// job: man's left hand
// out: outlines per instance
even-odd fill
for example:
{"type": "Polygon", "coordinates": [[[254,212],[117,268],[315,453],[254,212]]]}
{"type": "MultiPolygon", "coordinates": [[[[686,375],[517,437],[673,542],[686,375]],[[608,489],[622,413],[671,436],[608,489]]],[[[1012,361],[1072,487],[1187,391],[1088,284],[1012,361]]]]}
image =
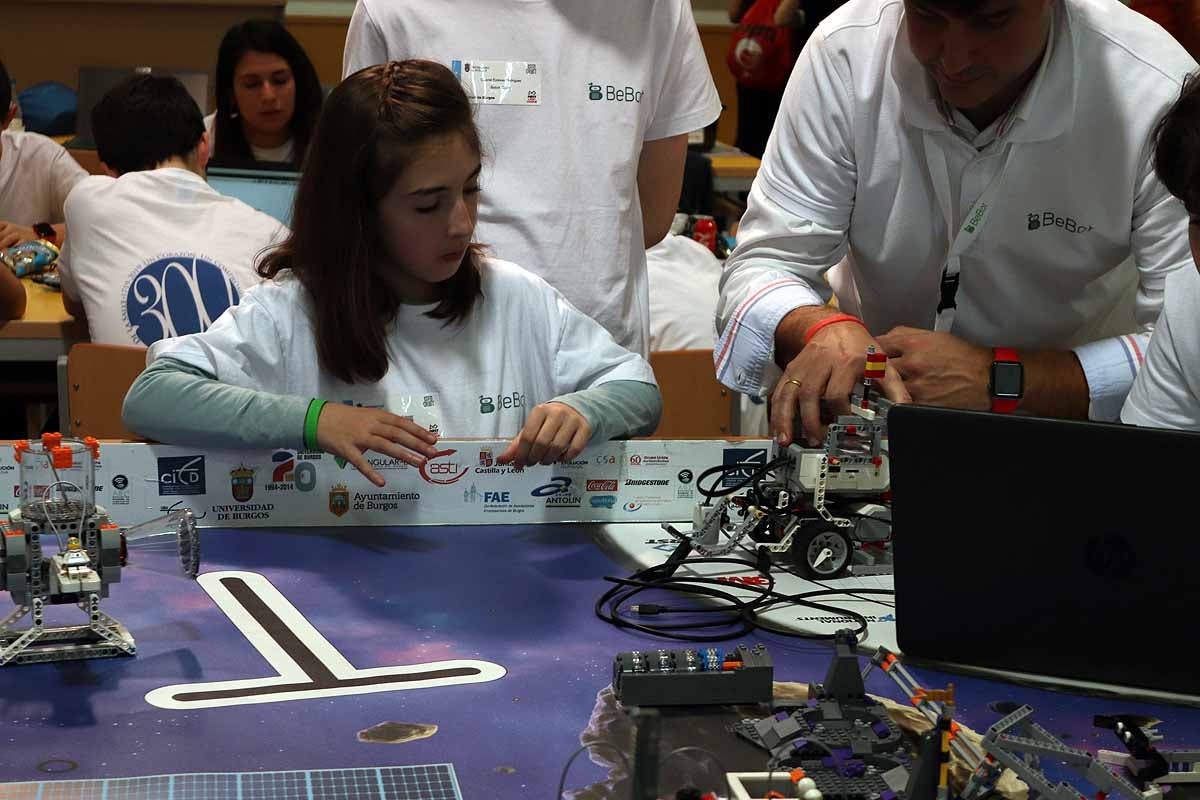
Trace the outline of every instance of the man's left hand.
{"type": "Polygon", "coordinates": [[[914,403],[967,409],[988,410],[992,404],[987,390],[993,356],[990,349],[970,344],[948,333],[898,326],[876,340],[889,356],[889,364],[897,369],[914,403]]]}
{"type": "Polygon", "coordinates": [[[36,240],[38,237],[32,227],[20,226],[4,221],[0,221],[0,249],[6,249],[21,243],[36,240]]]}

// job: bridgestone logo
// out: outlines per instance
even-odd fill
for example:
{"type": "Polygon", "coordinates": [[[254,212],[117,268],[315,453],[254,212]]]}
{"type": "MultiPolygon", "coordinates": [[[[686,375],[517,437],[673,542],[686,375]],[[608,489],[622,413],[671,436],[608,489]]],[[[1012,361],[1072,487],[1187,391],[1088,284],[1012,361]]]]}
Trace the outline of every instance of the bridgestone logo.
{"type": "Polygon", "coordinates": [[[669,481],[665,479],[632,479],[624,481],[626,486],[669,486],[669,481]]]}

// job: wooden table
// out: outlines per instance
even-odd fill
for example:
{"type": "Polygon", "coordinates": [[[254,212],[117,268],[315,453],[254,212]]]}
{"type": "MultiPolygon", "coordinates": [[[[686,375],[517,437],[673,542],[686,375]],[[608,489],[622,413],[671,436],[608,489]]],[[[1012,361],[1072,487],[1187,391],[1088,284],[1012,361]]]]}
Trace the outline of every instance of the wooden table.
{"type": "Polygon", "coordinates": [[[61,293],[29,279],[22,279],[27,295],[27,306],[24,316],[20,319],[0,323],[0,361],[56,361],[59,355],[65,355],[74,343],[88,340],[89,335],[86,324],[74,319],[65,309],[61,293]]]}

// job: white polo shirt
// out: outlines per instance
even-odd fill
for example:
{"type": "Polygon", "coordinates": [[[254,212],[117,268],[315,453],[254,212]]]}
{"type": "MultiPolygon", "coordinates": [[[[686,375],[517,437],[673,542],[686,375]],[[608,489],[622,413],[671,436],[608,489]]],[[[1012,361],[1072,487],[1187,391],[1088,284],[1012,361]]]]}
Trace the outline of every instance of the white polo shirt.
{"type": "Polygon", "coordinates": [[[831,277],[842,308],[861,317],[877,336],[899,325],[933,329],[939,297],[939,281],[952,240],[981,196],[988,207],[984,223],[963,255],[953,334],[978,345],[1075,350],[1089,382],[1094,418],[1116,419],[1162,304],[1163,281],[1169,272],[1189,264],[1186,213],[1152,173],[1149,138],[1157,118],[1179,94],[1182,78],[1197,65],[1168,33],[1115,0],[1061,0],[1056,7],[1046,58],[1005,126],[977,132],[955,111],[956,133],[939,109],[935,90],[908,45],[902,0],[851,0],[820,24],[797,63],[723,278],[716,363],[720,380],[741,391],[765,391],[778,377],[773,361],[775,326],[792,308],[825,303],[831,293],[822,276],[845,259],[831,277]]]}
{"type": "Polygon", "coordinates": [[[546,279],[581,310],[601,323],[622,345],[644,355],[647,351],[648,309],[644,237],[637,181],[638,160],[644,141],[667,138],[702,128],[717,118],[721,108],[688,0],[647,0],[615,4],[598,0],[556,0],[552,2],[469,0],[441,3],[424,0],[359,0],[351,21],[344,55],[344,75],[387,60],[425,57],[472,74],[464,67],[480,61],[513,62],[522,79],[533,66],[528,85],[541,87],[534,104],[526,91],[519,91],[518,104],[478,104],[475,115],[486,150],[476,238],[498,257],[514,261],[546,279]]]}
{"type": "Polygon", "coordinates": [[[390,366],[380,382],[349,385],[322,371],[317,359],[311,295],[292,276],[262,283],[204,333],[163,341],[151,347],[148,362],[168,356],[204,370],[223,383],[284,395],[321,398],[366,407],[387,408],[447,437],[510,438],[521,430],[531,408],[557,396],[619,380],[655,383],[647,361],[617,345],[603,328],[577,310],[543,280],[513,264],[486,258],[481,269],[483,295],[461,325],[425,316],[436,305],[403,305],[387,330],[390,366]]]}
{"type": "Polygon", "coordinates": [[[174,167],[126,173],[118,178],[91,175],[72,191],[65,206],[69,233],[59,261],[64,292],[81,300],[85,308],[92,342],[147,346],[160,339],[204,330],[260,279],[255,270],[258,257],[269,247],[282,241],[288,231],[277,220],[211,188],[197,173],[174,167]]]}
{"type": "Polygon", "coordinates": [[[0,136],[0,220],[22,226],[30,226],[40,222],[60,223],[64,221],[64,203],[71,189],[89,175],[64,148],[49,138],[36,133],[3,131],[0,136]]]}
{"type": "Polygon", "coordinates": [[[1170,275],[1167,281],[1164,306],[1147,351],[1145,362],[1134,383],[1121,414],[1122,422],[1144,426],[1200,431],[1200,273],[1193,269],[1182,269],[1170,275]]]}

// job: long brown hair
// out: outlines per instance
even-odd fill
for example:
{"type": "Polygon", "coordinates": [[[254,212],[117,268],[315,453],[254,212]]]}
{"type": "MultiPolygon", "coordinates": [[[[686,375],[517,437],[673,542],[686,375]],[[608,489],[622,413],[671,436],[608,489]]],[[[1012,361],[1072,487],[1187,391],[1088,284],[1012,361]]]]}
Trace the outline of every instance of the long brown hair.
{"type": "MultiPolygon", "coordinates": [[[[289,269],[307,290],[313,302],[318,360],[322,369],[348,384],[379,381],[388,371],[387,325],[393,320],[402,300],[373,271],[386,255],[378,229],[378,205],[411,160],[415,151],[430,139],[459,132],[476,153],[482,151],[470,104],[454,74],[444,66],[425,60],[409,60],[372,66],[347,77],[326,99],[296,194],[290,237],[261,261],[257,271],[267,279],[289,269]]],[[[480,248],[472,244],[455,275],[440,284],[441,300],[428,316],[455,324],[465,318],[482,292],[478,261],[480,248]]]]}

